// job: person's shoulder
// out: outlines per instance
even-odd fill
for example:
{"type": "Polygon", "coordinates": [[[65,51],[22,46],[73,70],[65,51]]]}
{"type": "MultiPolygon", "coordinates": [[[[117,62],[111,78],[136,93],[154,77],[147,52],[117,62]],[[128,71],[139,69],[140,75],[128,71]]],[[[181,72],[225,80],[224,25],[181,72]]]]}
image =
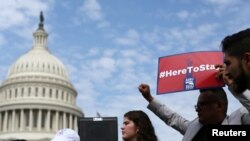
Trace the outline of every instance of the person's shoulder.
{"type": "Polygon", "coordinates": [[[248,115],[249,114],[248,110],[244,107],[241,107],[237,109],[230,114],[224,119],[228,121],[226,122],[229,124],[241,124],[242,120],[242,118],[244,115],[248,115]]]}
{"type": "Polygon", "coordinates": [[[202,123],[199,122],[199,118],[197,116],[196,118],[190,121],[189,120],[189,125],[187,126],[191,126],[190,125],[192,126],[199,125],[202,123]]]}
{"type": "Polygon", "coordinates": [[[236,115],[234,116],[239,116],[240,113],[248,113],[248,111],[245,107],[241,107],[232,112],[229,116],[230,117],[236,115]]]}

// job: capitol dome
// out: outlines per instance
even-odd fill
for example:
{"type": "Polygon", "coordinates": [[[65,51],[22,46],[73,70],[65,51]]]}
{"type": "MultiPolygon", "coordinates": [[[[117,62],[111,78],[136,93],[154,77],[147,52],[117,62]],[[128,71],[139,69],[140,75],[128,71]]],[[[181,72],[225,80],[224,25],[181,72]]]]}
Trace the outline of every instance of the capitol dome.
{"type": "Polygon", "coordinates": [[[43,24],[44,19],[41,11],[39,27],[33,34],[34,40],[33,47],[28,52],[17,59],[9,69],[6,80],[0,85],[0,141],[6,141],[22,139],[29,141],[50,141],[58,130],[65,128],[70,128],[74,130],[78,129],[77,122],[78,118],[84,116],[83,112],[76,104],[77,92],[70,81],[64,64],[49,51],[46,45],[48,35],[44,29],[43,24]]]}
{"type": "Polygon", "coordinates": [[[32,49],[27,53],[20,57],[10,68],[8,73],[7,78],[11,78],[25,76],[48,76],[56,78],[63,80],[68,81],[68,75],[66,70],[62,62],[54,56],[49,52],[46,46],[47,34],[44,30],[43,27],[39,27],[37,31],[33,34],[34,38],[34,45],[32,49]]]}
{"type": "Polygon", "coordinates": [[[44,49],[36,48],[34,48],[31,50],[26,54],[20,57],[10,68],[8,73],[7,78],[11,78],[25,76],[35,76],[33,75],[42,76],[49,76],[53,77],[67,81],[69,81],[67,72],[64,65],[63,65],[61,61],[51,54],[48,50],[44,49]]]}

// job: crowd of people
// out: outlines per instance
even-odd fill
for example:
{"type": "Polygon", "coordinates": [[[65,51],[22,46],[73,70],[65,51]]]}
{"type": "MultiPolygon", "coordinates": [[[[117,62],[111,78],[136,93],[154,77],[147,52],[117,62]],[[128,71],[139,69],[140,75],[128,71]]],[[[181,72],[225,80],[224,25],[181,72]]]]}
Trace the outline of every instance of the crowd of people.
{"type": "MultiPolygon", "coordinates": [[[[218,72],[216,78],[224,81],[232,95],[243,105],[237,109],[237,110],[229,114],[227,111],[229,102],[226,93],[222,87],[217,88],[201,89],[199,91],[199,95],[195,109],[198,117],[190,121],[180,115],[181,114],[174,111],[158,100],[151,95],[149,84],[139,84],[138,89],[141,94],[149,103],[147,108],[150,110],[169,126],[178,131],[183,135],[182,141],[208,141],[207,132],[207,125],[250,125],[250,48],[250,28],[228,36],[223,39],[221,43],[222,51],[224,55],[224,64],[217,64],[218,72]]],[[[157,136],[151,121],[146,113],[140,110],[132,110],[124,114],[123,126],[121,127],[122,137],[123,141],[157,141],[157,136]]],[[[71,129],[60,129],[55,135],[55,137],[50,141],[80,141],[80,138],[77,132],[71,129]]]]}
{"type": "MultiPolygon", "coordinates": [[[[159,101],[151,95],[150,88],[149,84],[140,84],[138,88],[142,95],[149,103],[147,108],[155,114],[169,126],[178,131],[183,135],[182,141],[208,141],[207,127],[213,125],[250,125],[250,57],[250,29],[246,29],[236,33],[228,36],[223,39],[221,43],[222,51],[224,55],[224,64],[217,64],[215,68],[218,68],[218,73],[215,77],[219,80],[223,80],[226,85],[227,85],[229,90],[233,95],[243,105],[235,111],[230,114],[227,113],[228,103],[227,95],[222,87],[218,88],[201,89],[199,90],[200,94],[197,101],[197,105],[195,107],[198,117],[190,121],[181,116],[180,114],[172,110],[164,104],[159,101]]],[[[128,139],[126,137],[126,132],[123,132],[123,136],[124,141],[139,141],[141,140],[135,134],[134,138],[128,139]]],[[[154,141],[149,139],[143,141],[154,141]]],[[[147,123],[151,126],[151,121],[147,123]]],[[[155,134],[153,130],[151,134],[155,134]]],[[[124,126],[126,127],[126,123],[124,126]]]]}

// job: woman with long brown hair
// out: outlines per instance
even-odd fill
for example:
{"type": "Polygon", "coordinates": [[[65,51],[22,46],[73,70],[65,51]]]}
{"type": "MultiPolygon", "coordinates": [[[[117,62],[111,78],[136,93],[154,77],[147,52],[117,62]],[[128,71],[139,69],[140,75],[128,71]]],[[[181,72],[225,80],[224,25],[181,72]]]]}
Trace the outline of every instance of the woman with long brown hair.
{"type": "Polygon", "coordinates": [[[124,114],[124,120],[122,128],[121,126],[122,133],[122,137],[124,141],[157,141],[157,136],[155,135],[155,131],[150,119],[146,113],[140,110],[132,110],[134,111],[130,111],[124,114]]]}

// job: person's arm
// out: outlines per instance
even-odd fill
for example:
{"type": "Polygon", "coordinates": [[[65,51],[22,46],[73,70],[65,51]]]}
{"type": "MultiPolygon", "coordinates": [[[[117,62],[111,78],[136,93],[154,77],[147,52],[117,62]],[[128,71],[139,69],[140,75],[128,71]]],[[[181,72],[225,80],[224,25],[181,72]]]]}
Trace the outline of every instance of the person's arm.
{"type": "Polygon", "coordinates": [[[154,99],[149,103],[150,104],[146,107],[150,110],[156,115],[169,126],[170,126],[184,135],[187,129],[190,122],[186,119],[184,118],[180,115],[169,108],[165,105],[159,102],[158,100],[154,99]]]}
{"type": "Polygon", "coordinates": [[[180,132],[181,134],[185,134],[185,133],[190,122],[186,119],[181,116],[177,113],[173,111],[165,105],[161,103],[154,98],[153,97],[150,92],[150,88],[149,85],[145,84],[141,84],[138,88],[141,93],[145,99],[149,102],[149,104],[147,108],[149,109],[155,114],[168,125],[180,132]]]}

